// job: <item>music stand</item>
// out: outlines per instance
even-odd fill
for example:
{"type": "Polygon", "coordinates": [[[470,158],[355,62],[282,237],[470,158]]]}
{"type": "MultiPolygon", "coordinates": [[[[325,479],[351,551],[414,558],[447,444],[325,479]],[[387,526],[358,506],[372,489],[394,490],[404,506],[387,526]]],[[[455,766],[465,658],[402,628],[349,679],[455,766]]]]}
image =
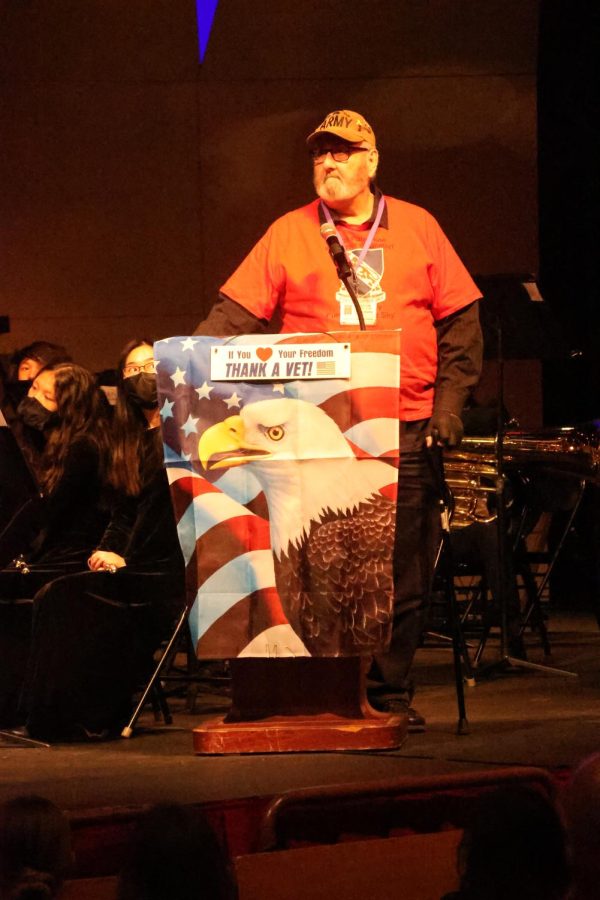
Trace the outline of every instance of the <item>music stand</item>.
{"type": "Polygon", "coordinates": [[[483,294],[485,302],[481,304],[481,318],[484,337],[485,356],[496,360],[497,372],[496,478],[495,483],[497,546],[499,577],[499,596],[497,600],[500,611],[500,659],[477,669],[476,677],[518,669],[544,672],[548,674],[572,677],[579,677],[576,673],[511,656],[508,649],[508,586],[506,582],[506,508],[504,458],[505,413],[504,406],[504,359],[538,359],[568,356],[568,350],[560,333],[558,325],[545,305],[532,275],[503,274],[490,276],[481,276],[475,279],[483,294]]]}

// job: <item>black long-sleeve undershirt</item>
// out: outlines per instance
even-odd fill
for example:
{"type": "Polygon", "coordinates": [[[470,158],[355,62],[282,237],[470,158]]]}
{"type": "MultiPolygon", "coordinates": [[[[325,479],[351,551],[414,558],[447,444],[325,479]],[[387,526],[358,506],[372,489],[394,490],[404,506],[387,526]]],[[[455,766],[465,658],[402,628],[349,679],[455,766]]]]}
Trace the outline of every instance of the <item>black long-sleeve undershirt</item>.
{"type": "MultiPolygon", "coordinates": [[[[438,354],[438,364],[435,388],[434,410],[443,409],[459,417],[469,393],[476,385],[480,375],[483,344],[477,300],[435,323],[438,354]]],[[[195,331],[195,335],[231,336],[238,334],[265,334],[269,324],[220,292],[218,299],[205,320],[201,322],[195,331]]]]}

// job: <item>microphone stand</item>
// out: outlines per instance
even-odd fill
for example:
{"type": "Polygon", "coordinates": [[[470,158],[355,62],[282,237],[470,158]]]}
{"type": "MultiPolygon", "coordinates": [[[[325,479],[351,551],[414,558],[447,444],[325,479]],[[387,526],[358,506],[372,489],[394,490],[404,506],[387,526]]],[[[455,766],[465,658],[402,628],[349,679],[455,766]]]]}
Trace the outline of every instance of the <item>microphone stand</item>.
{"type": "Polygon", "coordinates": [[[576,673],[524,660],[510,655],[508,644],[508,613],[509,591],[506,574],[506,500],[505,496],[506,478],[504,471],[504,361],[502,338],[502,303],[500,303],[497,312],[496,330],[497,338],[497,377],[498,381],[497,396],[498,407],[497,412],[496,463],[495,495],[496,501],[497,560],[499,572],[498,584],[499,594],[497,601],[500,611],[500,659],[477,669],[476,678],[497,672],[502,673],[517,669],[524,669],[571,677],[578,677],[576,673]]]}
{"type": "Polygon", "coordinates": [[[362,310],[359,300],[354,287],[353,280],[354,272],[350,269],[350,265],[348,263],[348,270],[345,274],[341,272],[341,267],[338,267],[338,273],[348,292],[351,298],[358,317],[359,327],[361,331],[365,331],[366,327],[362,310]]]}
{"type": "Polygon", "coordinates": [[[432,589],[437,575],[442,578],[446,611],[449,617],[453,655],[453,661],[458,712],[457,735],[464,735],[469,733],[464,690],[464,680],[471,687],[475,685],[473,673],[461,626],[457,605],[454,584],[454,565],[450,532],[451,509],[452,501],[445,477],[442,446],[437,443],[425,449],[427,460],[437,492],[437,503],[440,514],[441,538],[434,564],[431,586],[432,589]]]}
{"type": "Polygon", "coordinates": [[[333,244],[328,241],[328,248],[333,262],[334,262],[338,276],[348,291],[357,315],[360,330],[365,331],[366,327],[362,310],[355,288],[355,272],[349,261],[343,248],[340,243],[336,240],[333,244]]]}
{"type": "Polygon", "coordinates": [[[324,225],[321,230],[328,247],[329,253],[337,271],[338,276],[346,288],[354,306],[358,319],[359,327],[361,331],[366,331],[366,327],[362,310],[355,288],[355,272],[348,259],[344,248],[336,236],[333,226],[329,228],[330,234],[323,231],[329,227],[324,225]]]}

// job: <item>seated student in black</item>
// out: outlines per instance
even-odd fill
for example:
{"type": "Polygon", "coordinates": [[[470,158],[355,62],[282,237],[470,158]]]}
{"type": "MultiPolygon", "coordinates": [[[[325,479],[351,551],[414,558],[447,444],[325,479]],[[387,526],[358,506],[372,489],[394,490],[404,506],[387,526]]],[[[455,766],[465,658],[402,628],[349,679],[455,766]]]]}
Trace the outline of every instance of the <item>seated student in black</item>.
{"type": "Polygon", "coordinates": [[[45,368],[51,368],[60,363],[72,361],[71,357],[63,346],[45,341],[36,341],[14,352],[11,356],[0,357],[0,406],[9,424],[17,417],[16,411],[19,403],[26,395],[38,373],[45,368]]]}
{"type": "Polygon", "coordinates": [[[132,692],[147,672],[154,650],[169,632],[173,619],[184,603],[184,567],[163,463],[152,346],[149,341],[133,341],[126,347],[119,364],[118,393],[115,411],[115,439],[111,480],[121,493],[105,533],[88,560],[90,571],[58,579],[45,587],[35,598],[31,653],[22,700],[23,719],[31,736],[50,741],[107,737],[120,731],[130,715],[132,692]]]}
{"type": "Polygon", "coordinates": [[[18,407],[19,418],[39,436],[39,453],[29,459],[41,489],[42,498],[37,519],[29,522],[28,533],[19,530],[17,543],[11,521],[0,536],[0,558],[5,559],[9,546],[13,557],[23,561],[0,571],[0,596],[31,596],[47,579],[46,570],[59,574],[80,569],[105,526],[108,517],[103,506],[109,443],[108,405],[92,374],[83,367],[70,363],[62,363],[40,371],[18,407]],[[33,577],[22,578],[23,573],[33,577]]]}
{"type": "MultiPolygon", "coordinates": [[[[23,450],[30,455],[42,449],[39,432],[26,426],[17,414],[19,403],[27,394],[39,370],[72,360],[63,346],[44,341],[36,341],[16,351],[9,357],[0,358],[0,535],[15,514],[30,500],[30,481],[21,456],[23,450]]],[[[0,568],[4,562],[0,557],[0,568]]]]}
{"type": "Polygon", "coordinates": [[[22,420],[39,433],[41,452],[34,464],[42,495],[33,515],[25,520],[18,516],[9,523],[0,537],[0,557],[6,565],[0,573],[0,728],[10,725],[14,719],[16,696],[27,654],[33,597],[44,584],[61,575],[81,570],[91,550],[97,543],[106,525],[105,476],[108,442],[107,404],[91,373],[79,366],[69,363],[45,369],[37,374],[29,391],[18,407],[22,420]]]}

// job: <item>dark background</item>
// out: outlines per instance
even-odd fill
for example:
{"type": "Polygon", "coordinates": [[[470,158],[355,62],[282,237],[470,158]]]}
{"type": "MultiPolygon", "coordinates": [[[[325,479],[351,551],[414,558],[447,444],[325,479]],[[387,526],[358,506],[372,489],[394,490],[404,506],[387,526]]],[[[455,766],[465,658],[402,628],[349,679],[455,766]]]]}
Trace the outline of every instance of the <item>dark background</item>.
{"type": "Polygon", "coordinates": [[[546,2],[541,5],[538,93],[540,259],[540,282],[544,295],[556,316],[575,353],[571,359],[549,361],[544,364],[544,412],[546,420],[563,424],[600,418],[600,308],[598,265],[600,247],[598,161],[600,157],[600,136],[598,124],[598,52],[600,33],[600,6],[584,0],[578,3],[546,2]]]}
{"type": "MultiPolygon", "coordinates": [[[[39,337],[66,343],[79,361],[97,370],[113,364],[121,345],[134,333],[154,337],[190,333],[209,308],[219,285],[275,216],[312,198],[304,138],[329,110],[343,106],[360,110],[376,129],[381,152],[380,182],[385,191],[424,206],[438,218],[473,275],[539,273],[542,292],[559,325],[565,351],[582,351],[576,358],[520,359],[507,364],[507,402],[526,426],[557,421],[576,422],[598,414],[597,191],[597,130],[593,74],[598,16],[593,4],[520,0],[338,0],[327,3],[310,0],[220,0],[205,61],[199,66],[194,0],[0,0],[1,253],[0,314],[10,314],[11,334],[0,337],[0,353],[39,337]]],[[[495,391],[493,363],[488,363],[481,390],[491,396],[495,391]]]]}

